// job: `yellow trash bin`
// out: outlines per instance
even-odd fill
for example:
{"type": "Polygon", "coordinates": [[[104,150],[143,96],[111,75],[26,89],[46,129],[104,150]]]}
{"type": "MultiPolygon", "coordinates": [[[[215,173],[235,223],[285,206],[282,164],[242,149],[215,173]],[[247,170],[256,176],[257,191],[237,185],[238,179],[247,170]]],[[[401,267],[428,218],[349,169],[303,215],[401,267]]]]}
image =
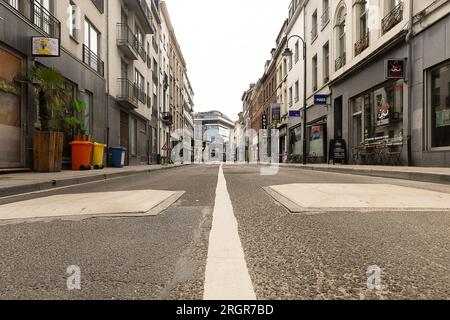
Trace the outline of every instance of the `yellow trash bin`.
{"type": "Polygon", "coordinates": [[[94,143],[93,152],[93,163],[94,169],[104,169],[105,165],[104,164],[104,151],[106,147],[106,145],[97,143],[94,143]]]}

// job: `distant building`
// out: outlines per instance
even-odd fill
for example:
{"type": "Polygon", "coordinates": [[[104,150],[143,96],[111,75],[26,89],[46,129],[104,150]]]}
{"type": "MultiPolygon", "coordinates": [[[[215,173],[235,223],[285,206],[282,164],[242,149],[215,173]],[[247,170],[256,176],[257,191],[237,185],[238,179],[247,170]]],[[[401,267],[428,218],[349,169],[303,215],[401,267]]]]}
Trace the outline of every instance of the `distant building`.
{"type": "Polygon", "coordinates": [[[222,113],[218,111],[210,111],[208,112],[202,112],[194,114],[195,138],[195,144],[196,148],[201,148],[201,151],[207,151],[209,155],[208,159],[203,158],[201,159],[196,159],[196,162],[203,162],[207,160],[218,161],[234,161],[234,149],[231,148],[231,138],[232,130],[234,130],[234,122],[222,113]]]}

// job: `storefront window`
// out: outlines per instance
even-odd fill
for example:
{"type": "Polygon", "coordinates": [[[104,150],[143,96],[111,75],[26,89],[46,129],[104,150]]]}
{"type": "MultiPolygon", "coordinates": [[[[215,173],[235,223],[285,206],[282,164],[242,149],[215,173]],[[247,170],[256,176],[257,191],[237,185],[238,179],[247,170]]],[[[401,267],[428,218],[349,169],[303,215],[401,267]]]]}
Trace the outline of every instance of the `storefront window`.
{"type": "Polygon", "coordinates": [[[292,154],[295,155],[301,155],[303,154],[303,150],[302,131],[302,127],[300,126],[293,129],[291,129],[291,140],[290,138],[292,154]]]}
{"type": "Polygon", "coordinates": [[[309,128],[309,157],[323,158],[325,154],[325,137],[324,126],[322,125],[314,125],[309,128]]]}
{"type": "Polygon", "coordinates": [[[431,118],[431,144],[432,148],[450,147],[450,64],[446,65],[431,71],[430,84],[430,91],[429,95],[431,99],[430,104],[431,118]]]}
{"type": "Polygon", "coordinates": [[[384,86],[357,97],[352,100],[352,129],[353,131],[352,140],[353,145],[357,146],[361,144],[384,143],[403,143],[404,139],[403,134],[403,90],[404,84],[403,80],[390,82],[384,86]]]}

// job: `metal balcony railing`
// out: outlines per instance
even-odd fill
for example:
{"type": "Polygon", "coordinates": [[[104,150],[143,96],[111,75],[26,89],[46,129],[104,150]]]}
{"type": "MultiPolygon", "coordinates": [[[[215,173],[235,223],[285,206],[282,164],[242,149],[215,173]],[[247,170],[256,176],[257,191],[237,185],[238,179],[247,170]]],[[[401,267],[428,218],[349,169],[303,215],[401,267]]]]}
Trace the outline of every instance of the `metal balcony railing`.
{"type": "Polygon", "coordinates": [[[355,43],[355,56],[357,56],[360,54],[369,47],[370,41],[369,33],[368,32],[364,35],[363,35],[361,39],[355,43]]]}
{"type": "Polygon", "coordinates": [[[55,17],[40,3],[34,0],[18,1],[20,0],[0,0],[4,3],[13,11],[19,14],[35,26],[38,27],[43,34],[49,37],[56,38],[60,39],[61,35],[61,24],[59,20],[55,17]]]}
{"type": "Polygon", "coordinates": [[[403,20],[403,14],[404,6],[403,2],[400,2],[387,16],[382,19],[382,28],[383,34],[387,33],[389,31],[393,28],[399,23],[403,20]]]}
{"type": "Polygon", "coordinates": [[[129,80],[125,78],[119,78],[118,80],[119,92],[117,96],[117,100],[124,102],[129,106],[133,108],[137,108],[138,106],[138,95],[139,97],[138,91],[139,91],[135,84],[134,84],[129,80]]]}
{"type": "Polygon", "coordinates": [[[104,75],[104,62],[93,52],[85,45],[83,45],[83,62],[101,76],[103,77],[104,75]]]}
{"type": "Polygon", "coordinates": [[[336,71],[340,69],[344,66],[345,66],[346,62],[346,55],[345,51],[342,55],[335,60],[335,69],[336,71]]]}
{"type": "Polygon", "coordinates": [[[129,59],[136,60],[138,53],[138,45],[137,47],[138,42],[134,34],[131,29],[127,24],[121,23],[117,23],[117,43],[118,47],[122,49],[122,50],[129,59]]]}

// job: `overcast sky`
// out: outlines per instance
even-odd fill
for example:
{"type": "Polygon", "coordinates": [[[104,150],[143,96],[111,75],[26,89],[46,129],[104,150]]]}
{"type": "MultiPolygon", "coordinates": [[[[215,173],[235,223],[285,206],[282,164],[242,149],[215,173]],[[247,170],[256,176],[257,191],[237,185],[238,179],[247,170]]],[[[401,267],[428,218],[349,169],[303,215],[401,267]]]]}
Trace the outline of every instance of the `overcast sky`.
{"type": "Polygon", "coordinates": [[[241,96],[251,82],[255,82],[263,75],[265,61],[270,59],[270,51],[275,45],[276,38],[288,13],[288,8],[290,0],[166,0],[173,25],[187,64],[188,72],[195,94],[195,111],[220,110],[233,120],[237,120],[237,114],[242,110],[241,96]]]}

